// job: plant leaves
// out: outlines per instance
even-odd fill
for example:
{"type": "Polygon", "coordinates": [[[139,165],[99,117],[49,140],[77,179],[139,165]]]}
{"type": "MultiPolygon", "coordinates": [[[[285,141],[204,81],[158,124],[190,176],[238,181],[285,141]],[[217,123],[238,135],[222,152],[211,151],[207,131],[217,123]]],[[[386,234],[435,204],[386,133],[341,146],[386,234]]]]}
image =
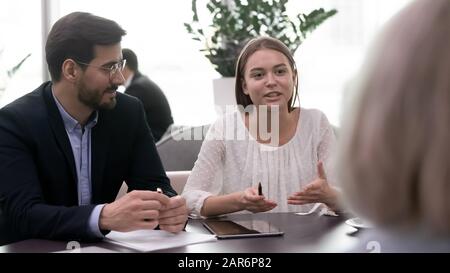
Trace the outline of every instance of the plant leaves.
{"type": "Polygon", "coordinates": [[[8,77],[12,77],[18,70],[23,64],[31,55],[31,53],[30,53],[24,57],[19,63],[9,70],[7,71],[8,77]]]}
{"type": "Polygon", "coordinates": [[[258,36],[269,35],[280,40],[287,45],[293,55],[307,35],[328,19],[338,12],[334,9],[326,11],[322,8],[316,9],[308,14],[299,13],[292,20],[288,15],[286,11],[286,6],[289,0],[263,0],[259,1],[245,0],[230,0],[226,2],[222,2],[222,0],[209,0],[206,7],[211,16],[211,24],[209,25],[212,32],[208,37],[205,33],[204,28],[200,27],[197,10],[197,0],[192,0],[192,4],[193,20],[191,24],[185,23],[185,27],[188,33],[192,34],[194,40],[205,41],[205,47],[201,50],[221,75],[225,77],[233,77],[235,72],[235,61],[242,47],[252,38],[258,36]]]}

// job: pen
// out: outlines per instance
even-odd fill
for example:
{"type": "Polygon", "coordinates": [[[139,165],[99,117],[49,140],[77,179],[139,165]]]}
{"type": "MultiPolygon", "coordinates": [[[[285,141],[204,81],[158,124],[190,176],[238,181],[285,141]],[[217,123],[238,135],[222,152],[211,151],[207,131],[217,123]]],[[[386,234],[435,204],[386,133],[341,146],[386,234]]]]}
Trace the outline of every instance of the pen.
{"type": "Polygon", "coordinates": [[[262,186],[260,181],[258,184],[258,193],[261,197],[263,195],[262,190],[262,186]]]}
{"type": "Polygon", "coordinates": [[[158,193],[163,193],[162,189],[158,187],[156,190],[158,193]]]}

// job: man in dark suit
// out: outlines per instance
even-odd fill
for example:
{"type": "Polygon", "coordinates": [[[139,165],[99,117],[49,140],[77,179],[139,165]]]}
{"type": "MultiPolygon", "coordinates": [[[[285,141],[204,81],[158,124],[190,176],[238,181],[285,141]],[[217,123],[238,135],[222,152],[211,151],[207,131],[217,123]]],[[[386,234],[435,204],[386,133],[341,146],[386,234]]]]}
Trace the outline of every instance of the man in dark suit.
{"type": "Polygon", "coordinates": [[[143,104],[146,114],[147,122],[152,132],[154,138],[156,143],[161,138],[173,122],[170,106],[164,94],[158,85],[157,85],[147,77],[139,72],[137,56],[131,49],[122,49],[123,57],[126,61],[126,65],[123,74],[126,81],[125,84],[126,89],[124,93],[138,98],[143,104]]]}
{"type": "Polygon", "coordinates": [[[121,73],[124,65],[120,43],[125,31],[113,21],[86,13],[76,12],[65,16],[56,22],[49,34],[46,45],[46,57],[52,81],[45,83],[29,94],[0,109],[0,219],[0,223],[5,222],[4,243],[31,238],[90,241],[102,239],[109,230],[124,231],[158,228],[172,232],[179,232],[184,228],[187,218],[186,201],[172,189],[157,153],[151,133],[146,125],[144,112],[140,102],[135,98],[116,92],[117,87],[125,82],[121,73]],[[120,199],[114,200],[124,180],[131,191],[120,199]],[[162,189],[165,194],[156,192],[157,188],[162,189]]]}

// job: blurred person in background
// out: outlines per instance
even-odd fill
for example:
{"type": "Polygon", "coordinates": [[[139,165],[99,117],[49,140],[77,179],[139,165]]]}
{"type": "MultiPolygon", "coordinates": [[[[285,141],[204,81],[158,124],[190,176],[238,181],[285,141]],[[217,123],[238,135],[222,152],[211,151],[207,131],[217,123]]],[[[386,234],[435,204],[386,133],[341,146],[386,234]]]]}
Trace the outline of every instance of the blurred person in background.
{"type": "Polygon", "coordinates": [[[340,180],[345,200],[356,214],[373,224],[375,228],[363,236],[362,244],[356,251],[366,251],[376,244],[379,252],[450,252],[450,64],[450,0],[417,0],[394,17],[374,48],[374,54],[369,56],[368,62],[357,86],[354,101],[354,109],[350,110],[344,123],[339,160],[340,180]]]}
{"type": "Polygon", "coordinates": [[[138,60],[136,54],[131,49],[126,48],[122,49],[123,58],[127,61],[123,73],[125,80],[125,94],[133,96],[139,99],[142,103],[145,110],[147,123],[151,131],[156,142],[158,142],[168,129],[173,123],[173,119],[169,103],[166,97],[158,85],[140,72],[138,68],[138,60]]]}

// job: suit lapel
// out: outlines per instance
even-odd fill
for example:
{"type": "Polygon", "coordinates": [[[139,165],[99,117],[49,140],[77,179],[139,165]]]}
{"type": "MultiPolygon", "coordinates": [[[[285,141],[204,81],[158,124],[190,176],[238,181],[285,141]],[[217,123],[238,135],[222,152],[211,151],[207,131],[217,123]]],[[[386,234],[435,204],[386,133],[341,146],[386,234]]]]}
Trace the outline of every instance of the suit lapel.
{"type": "Polygon", "coordinates": [[[55,136],[56,141],[61,149],[67,162],[68,162],[70,171],[74,182],[77,181],[77,177],[75,163],[73,153],[67,133],[65,129],[63,121],[53,97],[51,90],[51,84],[44,87],[44,100],[47,106],[48,111],[50,119],[49,120],[51,127],[55,136]]]}
{"type": "Polygon", "coordinates": [[[91,161],[92,195],[92,202],[97,203],[101,194],[102,184],[104,179],[103,178],[104,169],[107,159],[108,151],[107,149],[109,145],[110,138],[108,135],[109,130],[108,129],[109,124],[108,121],[108,117],[104,111],[99,111],[98,121],[96,125],[92,128],[91,137],[91,161]]]}

